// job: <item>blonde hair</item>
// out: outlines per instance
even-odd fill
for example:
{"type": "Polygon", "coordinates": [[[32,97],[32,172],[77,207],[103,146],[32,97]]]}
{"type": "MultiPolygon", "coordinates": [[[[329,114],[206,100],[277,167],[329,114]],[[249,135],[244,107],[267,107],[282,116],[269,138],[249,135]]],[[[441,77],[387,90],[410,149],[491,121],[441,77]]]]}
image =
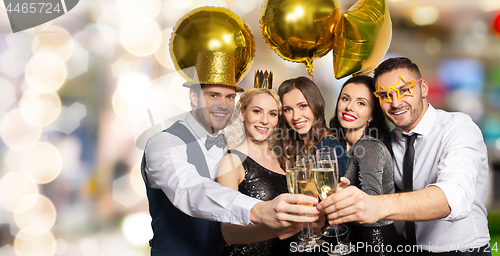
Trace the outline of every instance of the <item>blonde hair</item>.
{"type": "MultiPolygon", "coordinates": [[[[252,101],[253,97],[259,94],[266,93],[273,97],[277,105],[278,109],[278,115],[281,119],[282,107],[281,102],[278,94],[276,90],[272,89],[262,88],[252,88],[247,90],[241,95],[239,100],[236,105],[237,109],[234,112],[229,124],[225,130],[225,135],[228,148],[233,148],[240,145],[244,142],[246,138],[246,134],[244,125],[243,121],[239,117],[240,113],[245,111],[252,101]]],[[[268,138],[270,147],[273,147],[276,130],[275,128],[273,132],[268,138]]]]}

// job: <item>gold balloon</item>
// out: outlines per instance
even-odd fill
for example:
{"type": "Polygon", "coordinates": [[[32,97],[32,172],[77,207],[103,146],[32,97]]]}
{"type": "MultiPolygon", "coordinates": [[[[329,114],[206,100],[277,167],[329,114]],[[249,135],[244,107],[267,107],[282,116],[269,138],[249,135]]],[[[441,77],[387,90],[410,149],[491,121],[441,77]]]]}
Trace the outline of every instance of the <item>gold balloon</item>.
{"type": "Polygon", "coordinates": [[[244,20],[228,9],[220,7],[210,7],[206,6],[195,9],[179,19],[173,31],[170,41],[170,51],[175,67],[179,72],[188,82],[192,82],[194,77],[194,69],[186,69],[195,66],[197,56],[198,52],[205,51],[220,51],[230,53],[235,56],[236,64],[236,83],[240,82],[252,66],[255,55],[255,44],[253,40],[253,35],[244,20]]]}
{"type": "Polygon", "coordinates": [[[313,60],[324,56],[330,51],[333,43],[333,38],[332,27],[340,17],[340,8],[337,0],[266,0],[263,5],[260,22],[263,35],[268,46],[272,49],[281,57],[286,60],[305,64],[309,75],[313,76],[313,60]]]}
{"type": "Polygon", "coordinates": [[[376,67],[383,59],[390,45],[392,33],[392,24],[387,5],[385,0],[360,0],[347,11],[343,14],[334,28],[333,62],[335,78],[339,79],[352,74],[358,75],[359,74],[370,75],[376,67]]]}

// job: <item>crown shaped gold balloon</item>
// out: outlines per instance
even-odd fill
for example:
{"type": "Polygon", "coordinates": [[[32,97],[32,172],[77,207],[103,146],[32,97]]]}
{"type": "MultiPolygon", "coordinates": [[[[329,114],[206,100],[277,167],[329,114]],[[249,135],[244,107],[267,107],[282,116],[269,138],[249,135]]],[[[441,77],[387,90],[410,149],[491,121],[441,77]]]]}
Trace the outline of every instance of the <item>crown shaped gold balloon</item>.
{"type": "Polygon", "coordinates": [[[273,76],[272,72],[268,72],[267,69],[265,72],[257,70],[255,74],[254,88],[261,88],[268,89],[272,89],[272,84],[273,76]]]}

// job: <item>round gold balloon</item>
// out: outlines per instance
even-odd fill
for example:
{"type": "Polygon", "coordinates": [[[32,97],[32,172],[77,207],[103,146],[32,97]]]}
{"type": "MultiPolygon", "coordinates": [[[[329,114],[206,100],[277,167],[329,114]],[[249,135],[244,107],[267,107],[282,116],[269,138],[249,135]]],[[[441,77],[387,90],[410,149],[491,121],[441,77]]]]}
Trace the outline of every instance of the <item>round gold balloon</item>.
{"type": "Polygon", "coordinates": [[[383,59],[390,45],[392,34],[392,24],[386,2],[385,0],[360,0],[343,14],[334,28],[333,62],[335,78],[339,79],[352,74],[358,75],[359,74],[370,75],[376,67],[383,59]]]}
{"type": "Polygon", "coordinates": [[[288,61],[304,63],[310,76],[314,73],[312,63],[314,59],[321,58],[329,52],[333,43],[333,37],[332,28],[340,16],[340,8],[337,0],[266,0],[263,5],[260,22],[263,35],[268,46],[276,52],[279,56],[288,61]]]}
{"type": "Polygon", "coordinates": [[[170,39],[170,51],[175,67],[179,72],[188,82],[192,82],[194,77],[194,69],[186,69],[195,66],[197,56],[198,52],[205,51],[218,51],[230,53],[235,56],[236,64],[236,83],[241,81],[252,66],[255,56],[255,44],[253,40],[253,35],[244,20],[228,9],[220,7],[207,7],[196,8],[178,20],[170,39]]]}

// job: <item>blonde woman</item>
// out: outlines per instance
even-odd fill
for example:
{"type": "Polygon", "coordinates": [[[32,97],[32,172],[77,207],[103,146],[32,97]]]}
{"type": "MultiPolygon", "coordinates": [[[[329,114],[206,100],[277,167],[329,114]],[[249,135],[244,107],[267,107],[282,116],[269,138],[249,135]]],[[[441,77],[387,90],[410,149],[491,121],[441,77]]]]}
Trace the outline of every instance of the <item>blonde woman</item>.
{"type": "MultiPolygon", "coordinates": [[[[271,200],[283,193],[287,193],[287,189],[285,172],[280,166],[278,159],[273,153],[271,149],[274,144],[273,139],[281,111],[281,104],[277,93],[274,89],[253,88],[246,91],[241,96],[237,106],[240,110],[239,119],[227,127],[226,134],[229,150],[219,163],[217,180],[221,185],[235,189],[246,195],[265,201],[271,200]]],[[[287,240],[279,240],[273,230],[263,225],[251,225],[243,227],[222,222],[221,227],[224,238],[228,246],[225,251],[225,255],[284,255],[290,251],[287,240]]],[[[296,227],[298,232],[301,227],[296,227]]]]}

